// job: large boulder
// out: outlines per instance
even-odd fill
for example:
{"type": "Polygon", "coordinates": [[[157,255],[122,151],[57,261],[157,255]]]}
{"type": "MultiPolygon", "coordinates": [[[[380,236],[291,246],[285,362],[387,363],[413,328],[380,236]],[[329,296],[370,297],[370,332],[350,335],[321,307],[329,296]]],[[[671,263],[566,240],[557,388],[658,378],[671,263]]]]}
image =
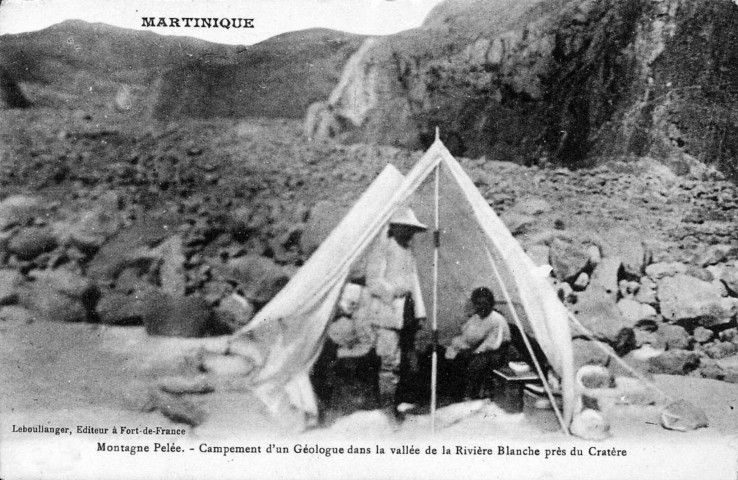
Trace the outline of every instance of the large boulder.
{"type": "Polygon", "coordinates": [[[706,343],[712,340],[714,336],[714,332],[712,330],[699,326],[693,331],[693,337],[695,341],[700,344],[706,343]]]}
{"type": "Polygon", "coordinates": [[[30,260],[43,253],[49,252],[55,249],[57,245],[57,241],[53,234],[48,228],[40,227],[30,227],[21,230],[10,239],[7,249],[10,253],[15,255],[22,260],[30,260]]]}
{"type": "Polygon", "coordinates": [[[639,279],[643,274],[646,266],[650,264],[652,256],[652,251],[643,238],[638,232],[623,230],[624,231],[611,232],[605,241],[604,256],[620,258],[622,266],[621,271],[623,275],[633,279],[639,279]]]}
{"type": "Polygon", "coordinates": [[[730,294],[734,296],[738,296],[738,267],[733,266],[731,267],[727,267],[722,270],[718,278],[722,281],[730,294]]]}
{"type": "Polygon", "coordinates": [[[678,325],[669,325],[668,324],[659,326],[658,334],[661,335],[668,349],[671,350],[678,349],[683,350],[687,350],[692,346],[693,340],[687,331],[682,327],[678,325]]]}
{"type": "Polygon", "coordinates": [[[663,410],[660,416],[661,425],[667,429],[686,432],[709,426],[709,421],[706,415],[703,411],[692,404],[682,399],[671,403],[663,410]]]}
{"type": "Polygon", "coordinates": [[[96,284],[91,280],[71,270],[59,269],[54,270],[34,271],[30,274],[31,278],[35,280],[38,285],[51,291],[58,292],[68,296],[82,303],[87,306],[92,306],[98,298],[100,293],[96,284]]]}
{"type": "Polygon", "coordinates": [[[185,266],[186,258],[183,251],[183,245],[182,238],[177,235],[168,239],[154,249],[152,253],[160,258],[159,271],[159,281],[162,291],[176,295],[184,295],[186,287],[186,277],[185,266]]]}
{"type": "Polygon", "coordinates": [[[194,296],[180,296],[162,292],[152,292],[145,295],[142,314],[144,324],[149,335],[160,336],[191,337],[200,337],[206,334],[211,315],[210,308],[204,299],[194,296]]]}
{"type": "Polygon", "coordinates": [[[619,274],[622,267],[622,262],[620,258],[616,257],[606,257],[602,259],[594,270],[592,277],[591,282],[599,285],[609,294],[614,298],[618,295],[618,290],[619,274]]]}
{"type": "Polygon", "coordinates": [[[0,203],[0,231],[15,225],[21,225],[25,224],[44,209],[44,203],[42,198],[24,195],[14,195],[4,199],[0,203]]]}
{"type": "Polygon", "coordinates": [[[111,237],[103,244],[89,263],[87,269],[87,275],[101,283],[110,283],[124,270],[128,267],[147,268],[160,260],[160,255],[153,253],[152,249],[170,237],[178,226],[181,220],[177,214],[163,213],[145,217],[126,229],[120,231],[111,237]]]}
{"type": "Polygon", "coordinates": [[[622,365],[618,362],[611,362],[609,368],[614,377],[633,377],[632,370],[643,376],[649,377],[652,376],[649,363],[651,358],[655,357],[663,353],[663,350],[657,350],[646,346],[629,352],[625,355],[621,357],[627,368],[622,365]]]}
{"type": "Polygon", "coordinates": [[[97,303],[95,310],[98,319],[102,324],[117,325],[142,325],[145,312],[145,301],[137,295],[130,295],[120,291],[111,291],[104,294],[97,303]]]}
{"type": "Polygon", "coordinates": [[[236,283],[238,288],[248,300],[258,305],[265,304],[274,297],[289,280],[289,276],[285,270],[270,259],[266,257],[255,255],[248,255],[228,261],[226,275],[229,280],[236,283]]]}
{"type": "Polygon", "coordinates": [[[700,325],[707,327],[729,323],[735,317],[738,310],[738,299],[722,297],[719,289],[712,284],[684,274],[678,274],[672,277],[665,277],[658,284],[658,296],[660,303],[661,313],[668,321],[675,322],[693,321],[700,325]]]}
{"type": "Polygon", "coordinates": [[[554,238],[550,245],[549,256],[550,264],[556,277],[559,281],[574,282],[577,278],[590,264],[590,255],[585,246],[573,241],[571,242],[558,238],[554,238]]]}
{"type": "Polygon", "coordinates": [[[32,277],[36,280],[23,285],[19,293],[19,304],[35,313],[40,317],[48,320],[66,322],[73,322],[90,321],[94,319],[94,306],[99,296],[99,290],[94,283],[74,272],[65,270],[44,271],[32,272],[32,277]]]}
{"type": "Polygon", "coordinates": [[[17,301],[19,287],[23,284],[24,278],[20,273],[14,270],[6,269],[2,269],[0,272],[0,305],[6,305],[14,303],[17,301]]]}
{"type": "Polygon", "coordinates": [[[118,217],[119,205],[119,197],[111,192],[97,200],[95,204],[78,212],[69,215],[64,219],[53,223],[51,227],[54,234],[60,244],[73,246],[87,254],[91,254],[95,252],[102,246],[104,242],[119,230],[122,222],[118,217]]]}
{"type": "MultiPolygon", "coordinates": [[[[634,322],[628,320],[623,317],[612,296],[599,286],[593,284],[590,288],[578,295],[578,302],[570,307],[577,318],[595,337],[615,345],[623,329],[630,329],[634,326],[634,322]]],[[[576,327],[572,333],[576,335],[576,327]]]]}
{"type": "Polygon", "coordinates": [[[656,289],[656,283],[648,277],[642,277],[638,290],[635,295],[634,300],[644,304],[650,305],[654,307],[658,305],[658,301],[656,289]]]}
{"type": "Polygon", "coordinates": [[[658,281],[665,277],[672,276],[685,273],[687,270],[687,265],[680,262],[659,262],[647,266],[645,270],[646,275],[653,281],[658,281]]]}
{"type": "Polygon", "coordinates": [[[714,279],[714,277],[710,271],[704,268],[695,266],[693,265],[689,265],[684,273],[688,275],[706,282],[712,282],[714,279]]]}
{"type": "Polygon", "coordinates": [[[725,358],[730,357],[738,353],[738,344],[732,342],[724,341],[719,341],[709,345],[704,348],[705,353],[711,358],[716,359],[721,359],[725,358]]]}
{"type": "Polygon", "coordinates": [[[653,373],[659,373],[675,375],[684,375],[698,368],[700,364],[700,358],[698,354],[694,352],[678,349],[674,349],[665,351],[659,355],[649,359],[649,370],[653,373]]]}
{"type": "Polygon", "coordinates": [[[32,282],[23,288],[19,294],[19,304],[32,312],[39,318],[52,321],[63,322],[83,322],[91,319],[88,310],[83,303],[61,292],[48,289],[47,287],[37,282],[32,282]]]}
{"type": "Polygon", "coordinates": [[[695,263],[701,267],[705,267],[725,262],[728,257],[728,253],[734,248],[729,245],[712,245],[696,258],[695,263]]]}
{"type": "Polygon", "coordinates": [[[666,350],[666,338],[658,331],[658,327],[655,323],[645,322],[636,326],[634,331],[637,347],[648,345],[655,349],[662,350],[666,350]]]}
{"type": "Polygon", "coordinates": [[[623,298],[616,303],[623,317],[634,324],[642,320],[652,320],[656,318],[657,314],[656,310],[652,306],[638,302],[637,300],[630,298],[623,298]]]}

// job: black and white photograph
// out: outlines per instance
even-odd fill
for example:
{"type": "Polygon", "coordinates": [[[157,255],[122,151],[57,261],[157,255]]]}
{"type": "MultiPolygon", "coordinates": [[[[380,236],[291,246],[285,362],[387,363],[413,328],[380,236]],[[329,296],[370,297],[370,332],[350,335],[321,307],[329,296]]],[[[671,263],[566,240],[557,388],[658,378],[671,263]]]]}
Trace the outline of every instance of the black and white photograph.
{"type": "Polygon", "coordinates": [[[33,479],[624,479],[737,479],[738,460],[738,0],[1,0],[0,19],[0,480],[33,479]]]}

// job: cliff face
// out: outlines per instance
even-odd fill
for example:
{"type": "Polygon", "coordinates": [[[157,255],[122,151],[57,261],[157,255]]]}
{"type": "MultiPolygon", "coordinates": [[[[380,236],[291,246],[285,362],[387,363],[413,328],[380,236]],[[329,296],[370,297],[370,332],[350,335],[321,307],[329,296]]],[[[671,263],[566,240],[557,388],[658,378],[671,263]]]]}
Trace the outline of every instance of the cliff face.
{"type": "Polygon", "coordinates": [[[431,13],[422,29],[367,42],[346,65],[341,82],[321,108],[321,114],[308,117],[308,131],[350,140],[424,148],[432,140],[435,127],[440,126],[443,138],[456,154],[528,163],[548,161],[574,166],[592,163],[603,157],[650,156],[667,160],[677,167],[697,159],[715,165],[732,174],[737,170],[733,160],[738,152],[738,6],[729,0],[635,0],[511,1],[447,0],[431,13]],[[320,128],[320,124],[331,123],[331,128],[320,128]]]}

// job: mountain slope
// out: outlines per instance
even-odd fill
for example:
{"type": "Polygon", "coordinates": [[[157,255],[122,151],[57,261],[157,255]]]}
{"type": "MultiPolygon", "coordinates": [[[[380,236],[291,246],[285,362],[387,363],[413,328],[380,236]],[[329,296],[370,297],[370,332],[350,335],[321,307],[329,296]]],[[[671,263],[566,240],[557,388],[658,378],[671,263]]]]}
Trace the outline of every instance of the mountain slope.
{"type": "Polygon", "coordinates": [[[241,49],[234,60],[226,64],[211,64],[198,59],[166,72],[157,87],[157,96],[153,114],[158,118],[173,118],[178,116],[197,117],[249,117],[253,116],[301,118],[310,104],[328,96],[338,81],[343,65],[360,44],[362,36],[322,29],[312,29],[283,34],[250,47],[241,49]]]}
{"type": "Polygon", "coordinates": [[[344,63],[360,44],[361,36],[319,29],[287,33],[250,47],[215,44],[189,37],[164,36],[148,32],[72,20],[35,32],[0,36],[0,64],[18,82],[34,104],[56,108],[67,108],[101,112],[120,111],[161,118],[193,117],[264,116],[301,118],[310,103],[328,95],[336,83],[344,63]]]}

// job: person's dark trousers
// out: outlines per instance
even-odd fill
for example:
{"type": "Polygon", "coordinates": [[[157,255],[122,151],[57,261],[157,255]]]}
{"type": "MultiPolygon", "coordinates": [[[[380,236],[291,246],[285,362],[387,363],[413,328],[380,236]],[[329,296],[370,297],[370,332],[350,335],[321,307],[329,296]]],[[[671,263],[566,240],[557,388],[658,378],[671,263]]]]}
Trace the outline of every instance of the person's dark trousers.
{"type": "Polygon", "coordinates": [[[405,301],[404,318],[403,328],[400,330],[399,341],[400,355],[399,379],[394,399],[395,406],[404,403],[418,403],[420,398],[422,385],[419,370],[419,363],[418,354],[415,347],[415,338],[420,326],[418,321],[415,317],[415,312],[414,303],[412,297],[408,296],[405,301]]]}
{"type": "Polygon", "coordinates": [[[338,358],[335,364],[335,386],[332,390],[332,397],[331,406],[345,413],[350,413],[359,409],[368,410],[379,408],[380,404],[379,391],[379,382],[380,358],[373,349],[364,356],[338,358]]]}
{"type": "Polygon", "coordinates": [[[470,350],[460,351],[452,363],[452,375],[456,380],[456,398],[477,399],[484,397],[484,389],[490,384],[492,372],[494,369],[502,367],[507,362],[507,352],[509,348],[509,344],[505,343],[499,349],[475,354],[470,350]]]}
{"type": "Polygon", "coordinates": [[[319,423],[323,423],[325,419],[325,414],[327,409],[331,408],[331,403],[336,382],[336,377],[335,370],[337,358],[337,345],[328,338],[326,338],[322,350],[311,371],[310,377],[318,402],[318,407],[319,411],[318,418],[319,423]]]}

